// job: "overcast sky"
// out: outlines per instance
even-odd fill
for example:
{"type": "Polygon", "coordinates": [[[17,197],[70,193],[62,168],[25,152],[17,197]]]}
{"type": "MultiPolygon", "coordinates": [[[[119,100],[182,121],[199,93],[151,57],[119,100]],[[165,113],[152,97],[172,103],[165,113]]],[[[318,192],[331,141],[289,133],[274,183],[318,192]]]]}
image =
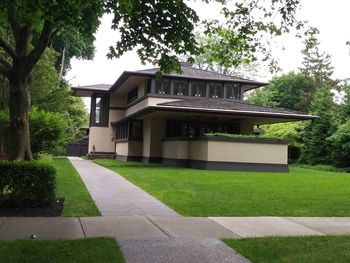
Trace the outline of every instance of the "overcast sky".
{"type": "MultiPolygon", "coordinates": [[[[317,27],[320,31],[320,35],[321,49],[332,55],[333,66],[335,67],[335,72],[334,77],[341,79],[350,77],[350,56],[349,49],[345,44],[346,40],[350,40],[350,17],[349,13],[350,7],[350,0],[334,0],[330,1],[318,0],[302,0],[302,6],[298,13],[298,17],[302,20],[308,20],[310,25],[317,27]]],[[[113,84],[120,74],[125,70],[136,70],[150,67],[151,65],[143,66],[135,52],[130,52],[118,59],[111,60],[106,58],[108,47],[114,44],[118,38],[118,33],[110,29],[111,21],[111,16],[104,16],[100,27],[96,35],[96,39],[95,43],[96,51],[95,58],[90,61],[72,59],[72,69],[68,73],[66,78],[73,86],[98,84],[102,83],[107,84],[113,84]]],[[[280,61],[279,65],[283,70],[280,74],[293,70],[297,70],[301,65],[301,56],[300,52],[303,46],[300,40],[291,35],[282,37],[273,49],[274,51],[274,57],[280,61]]],[[[209,7],[200,0],[191,4],[201,18],[208,18],[216,15],[219,9],[213,4],[209,7]]],[[[266,81],[270,79],[270,75],[265,74],[262,80],[266,81]]]]}

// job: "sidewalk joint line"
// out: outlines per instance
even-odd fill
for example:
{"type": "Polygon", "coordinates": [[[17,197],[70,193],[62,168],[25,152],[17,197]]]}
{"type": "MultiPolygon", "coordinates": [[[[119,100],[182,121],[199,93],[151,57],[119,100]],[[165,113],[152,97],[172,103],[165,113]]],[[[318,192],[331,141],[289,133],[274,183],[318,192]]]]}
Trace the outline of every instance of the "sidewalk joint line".
{"type": "Polygon", "coordinates": [[[150,216],[145,216],[146,220],[147,219],[154,225],[162,232],[169,237],[172,237],[171,233],[161,226],[162,225],[157,224],[154,220],[153,221],[151,216],[150,216]]]}
{"type": "Polygon", "coordinates": [[[81,221],[81,217],[78,217],[78,220],[80,225],[85,238],[87,238],[83,225],[83,222],[81,221]]]}
{"type": "Polygon", "coordinates": [[[214,220],[209,217],[207,217],[207,218],[219,226],[224,228],[235,235],[239,238],[244,238],[242,236],[234,232],[228,228],[220,224],[214,220]]]}
{"type": "Polygon", "coordinates": [[[319,230],[312,228],[314,227],[306,226],[301,223],[294,222],[294,221],[286,217],[280,217],[288,221],[296,224],[300,226],[304,227],[308,229],[316,232],[322,235],[327,235],[327,233],[322,232],[319,230]]]}

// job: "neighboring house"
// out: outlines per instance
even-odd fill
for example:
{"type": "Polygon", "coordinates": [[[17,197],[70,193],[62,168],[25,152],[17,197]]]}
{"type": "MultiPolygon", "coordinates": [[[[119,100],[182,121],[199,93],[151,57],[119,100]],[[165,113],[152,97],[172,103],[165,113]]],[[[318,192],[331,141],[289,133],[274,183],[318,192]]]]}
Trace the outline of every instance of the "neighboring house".
{"type": "Polygon", "coordinates": [[[242,100],[245,92],[267,84],[194,68],[188,64],[182,63],[182,74],[173,74],[165,75],[160,79],[155,78],[159,68],[136,71],[125,71],[113,85],[97,85],[74,87],[74,95],[84,97],[91,97],[89,152],[90,158],[96,158],[100,156],[113,156],[120,160],[126,160],[150,162],[159,162],[169,165],[184,166],[203,169],[264,171],[288,171],[288,142],[270,139],[209,137],[204,135],[214,132],[236,134],[254,134],[254,125],[313,119],[315,116],[289,110],[252,105],[242,100]]]}

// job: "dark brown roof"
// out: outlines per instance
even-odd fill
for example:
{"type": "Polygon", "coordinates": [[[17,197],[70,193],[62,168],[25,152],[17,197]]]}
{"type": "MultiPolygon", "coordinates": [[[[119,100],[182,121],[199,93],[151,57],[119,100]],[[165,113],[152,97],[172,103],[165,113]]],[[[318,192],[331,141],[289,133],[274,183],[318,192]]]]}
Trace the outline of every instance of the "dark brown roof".
{"type": "MultiPolygon", "coordinates": [[[[243,78],[227,75],[219,73],[212,71],[199,69],[188,65],[181,65],[182,71],[183,73],[179,74],[175,72],[168,74],[162,75],[165,77],[172,77],[188,79],[199,80],[226,81],[224,82],[237,82],[250,85],[254,88],[256,88],[267,85],[269,83],[260,82],[243,78]]],[[[157,72],[159,72],[160,68],[153,68],[149,69],[134,71],[124,71],[118,79],[113,85],[111,89],[113,91],[117,89],[131,76],[155,76],[157,72]]]]}
{"type": "MultiPolygon", "coordinates": [[[[204,70],[196,68],[195,67],[182,65],[181,67],[182,69],[182,74],[179,74],[175,72],[169,74],[165,74],[165,76],[179,77],[186,78],[197,79],[214,80],[221,81],[225,81],[244,82],[257,84],[257,83],[266,85],[267,83],[258,82],[256,81],[243,78],[224,74],[208,70],[204,70]]],[[[136,71],[139,72],[153,74],[153,75],[157,73],[160,69],[161,68],[151,68],[153,69],[140,70],[136,71]]]]}
{"type": "Polygon", "coordinates": [[[317,116],[313,116],[306,113],[290,110],[279,108],[275,108],[256,105],[249,103],[245,101],[224,99],[202,98],[186,98],[176,101],[169,102],[157,104],[157,106],[162,107],[170,107],[176,109],[182,108],[183,109],[189,109],[205,110],[230,111],[240,113],[249,113],[270,115],[279,115],[300,117],[302,119],[312,119],[317,118],[317,116]]]}

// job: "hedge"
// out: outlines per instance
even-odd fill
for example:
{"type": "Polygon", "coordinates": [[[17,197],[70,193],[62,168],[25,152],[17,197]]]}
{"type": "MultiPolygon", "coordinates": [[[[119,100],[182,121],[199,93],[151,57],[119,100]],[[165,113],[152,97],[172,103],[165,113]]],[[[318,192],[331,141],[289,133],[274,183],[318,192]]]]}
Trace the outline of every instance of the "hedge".
{"type": "Polygon", "coordinates": [[[42,161],[0,161],[0,196],[6,200],[8,200],[16,205],[35,206],[44,206],[49,204],[55,199],[55,184],[56,170],[50,162],[46,161],[42,161]]]}

